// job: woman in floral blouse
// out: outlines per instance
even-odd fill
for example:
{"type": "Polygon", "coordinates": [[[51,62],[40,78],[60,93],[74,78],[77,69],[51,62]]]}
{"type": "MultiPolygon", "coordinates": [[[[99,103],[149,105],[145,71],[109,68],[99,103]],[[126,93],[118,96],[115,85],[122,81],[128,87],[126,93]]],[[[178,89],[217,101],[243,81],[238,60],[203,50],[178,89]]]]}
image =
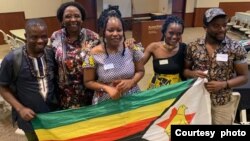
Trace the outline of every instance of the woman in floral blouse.
{"type": "Polygon", "coordinates": [[[91,30],[83,28],[82,25],[84,20],[86,16],[84,8],[80,4],[76,2],[69,2],[61,5],[57,11],[57,17],[62,26],[60,30],[56,31],[52,34],[51,41],[52,46],[55,52],[55,57],[57,61],[58,65],[58,71],[59,75],[58,80],[60,96],[60,102],[63,109],[75,108],[91,104],[92,96],[93,92],[85,88],[83,84],[83,76],[82,67],[81,67],[87,51],[90,49],[81,47],[87,44],[90,48],[100,43],[99,36],[91,30]]]}

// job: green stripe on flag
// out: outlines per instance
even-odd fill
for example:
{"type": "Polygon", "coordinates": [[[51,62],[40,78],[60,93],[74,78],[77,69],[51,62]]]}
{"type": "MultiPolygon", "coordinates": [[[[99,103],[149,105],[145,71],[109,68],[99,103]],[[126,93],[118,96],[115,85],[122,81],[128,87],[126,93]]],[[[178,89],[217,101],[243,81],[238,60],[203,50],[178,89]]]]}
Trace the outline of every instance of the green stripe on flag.
{"type": "Polygon", "coordinates": [[[100,117],[124,112],[139,108],[144,106],[153,104],[175,98],[182,94],[193,84],[194,80],[190,79],[191,80],[184,81],[173,85],[169,85],[158,88],[145,91],[130,96],[124,97],[116,101],[112,100],[108,100],[96,105],[93,105],[76,109],[63,110],[54,112],[38,114],[36,118],[32,120],[32,124],[35,130],[40,129],[47,129],[54,128],[75,123],[95,118],[100,118],[100,117]]]}

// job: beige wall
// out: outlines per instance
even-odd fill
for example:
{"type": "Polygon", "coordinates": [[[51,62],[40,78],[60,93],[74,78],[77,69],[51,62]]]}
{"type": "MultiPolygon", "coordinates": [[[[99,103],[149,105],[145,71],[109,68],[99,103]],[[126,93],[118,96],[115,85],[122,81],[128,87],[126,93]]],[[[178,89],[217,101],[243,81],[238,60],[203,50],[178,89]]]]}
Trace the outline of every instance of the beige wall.
{"type": "MultiPolygon", "coordinates": [[[[18,12],[23,11],[24,11],[26,20],[27,19],[31,18],[44,17],[49,17],[54,16],[56,15],[56,11],[60,4],[64,2],[71,1],[75,1],[73,0],[19,0],[0,0],[1,2],[0,9],[0,13],[18,12]]],[[[134,14],[154,13],[159,12],[165,13],[167,14],[171,14],[172,9],[171,8],[171,0],[118,0],[97,0],[97,10],[98,8],[97,14],[99,15],[100,12],[109,4],[116,4],[120,6],[120,9],[124,17],[131,17],[133,13],[134,14]],[[133,5],[133,9],[131,11],[131,1],[132,1],[133,5]]],[[[249,2],[250,0],[208,0],[210,1],[202,0],[187,0],[186,7],[186,13],[190,13],[194,12],[194,8],[198,8],[217,7],[219,6],[219,2],[249,2]]]]}
{"type": "Polygon", "coordinates": [[[19,1],[15,0],[1,0],[0,9],[0,13],[16,12],[23,11],[24,11],[23,8],[24,10],[23,6],[23,2],[21,2],[25,0],[17,0],[19,1]]]}
{"type": "Polygon", "coordinates": [[[250,0],[208,0],[210,1],[202,0],[187,0],[186,3],[186,13],[192,13],[194,12],[194,8],[204,8],[215,7],[219,7],[219,3],[222,2],[249,2],[250,0]]]}
{"type": "Polygon", "coordinates": [[[107,5],[117,5],[119,6],[119,10],[121,11],[123,17],[132,17],[132,13],[131,0],[96,0],[99,1],[103,1],[103,9],[105,9],[109,6],[107,5]]]}
{"type": "Polygon", "coordinates": [[[159,0],[158,11],[158,12],[166,14],[171,14],[172,12],[172,4],[170,0],[159,0]]]}
{"type": "Polygon", "coordinates": [[[98,19],[102,11],[103,7],[103,0],[97,0],[97,17],[98,19]]]}
{"type": "Polygon", "coordinates": [[[194,7],[199,8],[215,7],[219,7],[219,3],[222,2],[249,2],[250,0],[197,0],[196,6],[194,7]]]}
{"type": "Polygon", "coordinates": [[[17,12],[24,11],[25,17],[26,19],[42,17],[49,17],[54,16],[56,15],[56,11],[57,9],[60,5],[62,3],[70,0],[31,0],[1,0],[0,11],[0,13],[4,13],[17,12]]]}
{"type": "Polygon", "coordinates": [[[33,1],[35,0],[22,0],[25,1],[24,8],[26,20],[27,19],[39,17],[51,17],[56,15],[57,8],[61,5],[62,1],[60,0],[40,0],[36,2],[33,1]]]}
{"type": "Polygon", "coordinates": [[[153,13],[160,13],[171,14],[172,10],[172,6],[171,1],[173,0],[132,0],[133,6],[132,13],[135,14],[153,13]]]}
{"type": "Polygon", "coordinates": [[[196,4],[196,1],[198,0],[186,0],[186,13],[193,13],[194,12],[194,8],[196,4]]]}
{"type": "MultiPolygon", "coordinates": [[[[132,0],[134,7],[132,12],[134,13],[132,14],[140,14],[157,12],[161,12],[169,14],[171,14],[172,9],[171,8],[171,1],[174,1],[172,0],[132,0]],[[147,4],[147,5],[145,4],[146,2],[147,4]]],[[[202,8],[215,7],[219,7],[219,3],[222,2],[249,2],[250,0],[187,0],[186,3],[186,13],[192,13],[194,12],[194,8],[202,8]]]]}
{"type": "Polygon", "coordinates": [[[132,0],[133,6],[132,13],[135,14],[153,13],[155,13],[159,12],[159,8],[158,10],[159,5],[159,1],[157,0],[132,0]]]}

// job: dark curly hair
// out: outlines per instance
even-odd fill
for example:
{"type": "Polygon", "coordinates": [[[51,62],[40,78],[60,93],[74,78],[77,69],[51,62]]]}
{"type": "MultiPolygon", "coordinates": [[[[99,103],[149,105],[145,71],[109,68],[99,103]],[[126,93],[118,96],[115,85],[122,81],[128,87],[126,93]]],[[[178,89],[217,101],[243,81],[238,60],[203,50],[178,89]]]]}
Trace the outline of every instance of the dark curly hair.
{"type": "Polygon", "coordinates": [[[73,6],[77,8],[77,10],[78,8],[80,12],[82,17],[81,16],[82,20],[83,21],[84,21],[86,16],[86,13],[84,8],[80,3],[71,1],[72,2],[68,2],[64,3],[58,8],[57,13],[57,18],[59,22],[62,22],[63,20],[63,15],[65,11],[66,8],[70,6],[73,6]]]}
{"type": "Polygon", "coordinates": [[[182,27],[182,34],[184,30],[184,24],[183,20],[179,17],[175,15],[170,15],[168,16],[167,16],[163,25],[162,28],[161,33],[162,31],[162,36],[161,41],[164,41],[166,30],[167,32],[168,26],[172,23],[176,23],[181,25],[182,27]]]}
{"type": "MultiPolygon", "coordinates": [[[[102,29],[102,33],[101,33],[103,38],[104,48],[105,46],[105,51],[107,55],[108,58],[109,55],[106,48],[105,33],[105,32],[107,25],[108,20],[112,17],[114,17],[120,20],[122,25],[122,30],[124,31],[124,22],[122,18],[121,12],[119,11],[118,7],[114,6],[109,6],[108,8],[103,11],[98,19],[98,30],[102,29]]],[[[123,32],[124,42],[123,40],[123,49],[122,56],[124,56],[125,48],[125,42],[124,44],[125,39],[126,41],[125,32],[123,32]]]]}

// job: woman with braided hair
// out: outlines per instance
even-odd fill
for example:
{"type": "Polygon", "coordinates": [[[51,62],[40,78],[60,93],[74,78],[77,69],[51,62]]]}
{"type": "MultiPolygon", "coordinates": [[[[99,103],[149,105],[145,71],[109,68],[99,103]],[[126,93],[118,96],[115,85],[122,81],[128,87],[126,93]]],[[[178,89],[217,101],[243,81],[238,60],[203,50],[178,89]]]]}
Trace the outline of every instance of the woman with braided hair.
{"type": "Polygon", "coordinates": [[[103,35],[103,31],[105,23],[104,24],[105,20],[105,18],[109,15],[107,15],[109,11],[113,11],[112,10],[116,11],[117,14],[121,17],[122,17],[122,15],[120,11],[118,10],[119,8],[120,7],[116,6],[109,5],[108,8],[103,10],[99,18],[98,19],[98,24],[97,22],[98,26],[98,30],[99,36],[102,36],[103,35]]]}
{"type": "Polygon", "coordinates": [[[181,37],[183,33],[184,28],[183,21],[182,19],[178,17],[173,15],[169,15],[165,20],[165,21],[162,27],[162,36],[161,41],[155,42],[152,43],[147,46],[144,52],[144,55],[142,60],[144,64],[146,64],[151,56],[153,57],[153,66],[155,74],[154,75],[148,87],[148,89],[153,88],[160,87],[158,86],[173,84],[181,81],[185,78],[182,77],[184,65],[184,61],[186,46],[186,44],[182,43],[181,42],[181,37]]]}
{"type": "Polygon", "coordinates": [[[124,41],[126,40],[124,32],[124,25],[119,9],[110,9],[110,8],[103,11],[98,20],[99,24],[98,25],[103,28],[102,36],[103,38],[103,43],[91,49],[90,53],[87,55],[83,64],[84,72],[84,84],[87,88],[95,90],[93,99],[92,104],[96,104],[108,99],[118,99],[123,96],[132,94],[140,91],[140,90],[137,84],[140,79],[144,76],[144,68],[141,59],[143,55],[141,48],[137,44],[132,49],[125,47],[124,41]]]}

